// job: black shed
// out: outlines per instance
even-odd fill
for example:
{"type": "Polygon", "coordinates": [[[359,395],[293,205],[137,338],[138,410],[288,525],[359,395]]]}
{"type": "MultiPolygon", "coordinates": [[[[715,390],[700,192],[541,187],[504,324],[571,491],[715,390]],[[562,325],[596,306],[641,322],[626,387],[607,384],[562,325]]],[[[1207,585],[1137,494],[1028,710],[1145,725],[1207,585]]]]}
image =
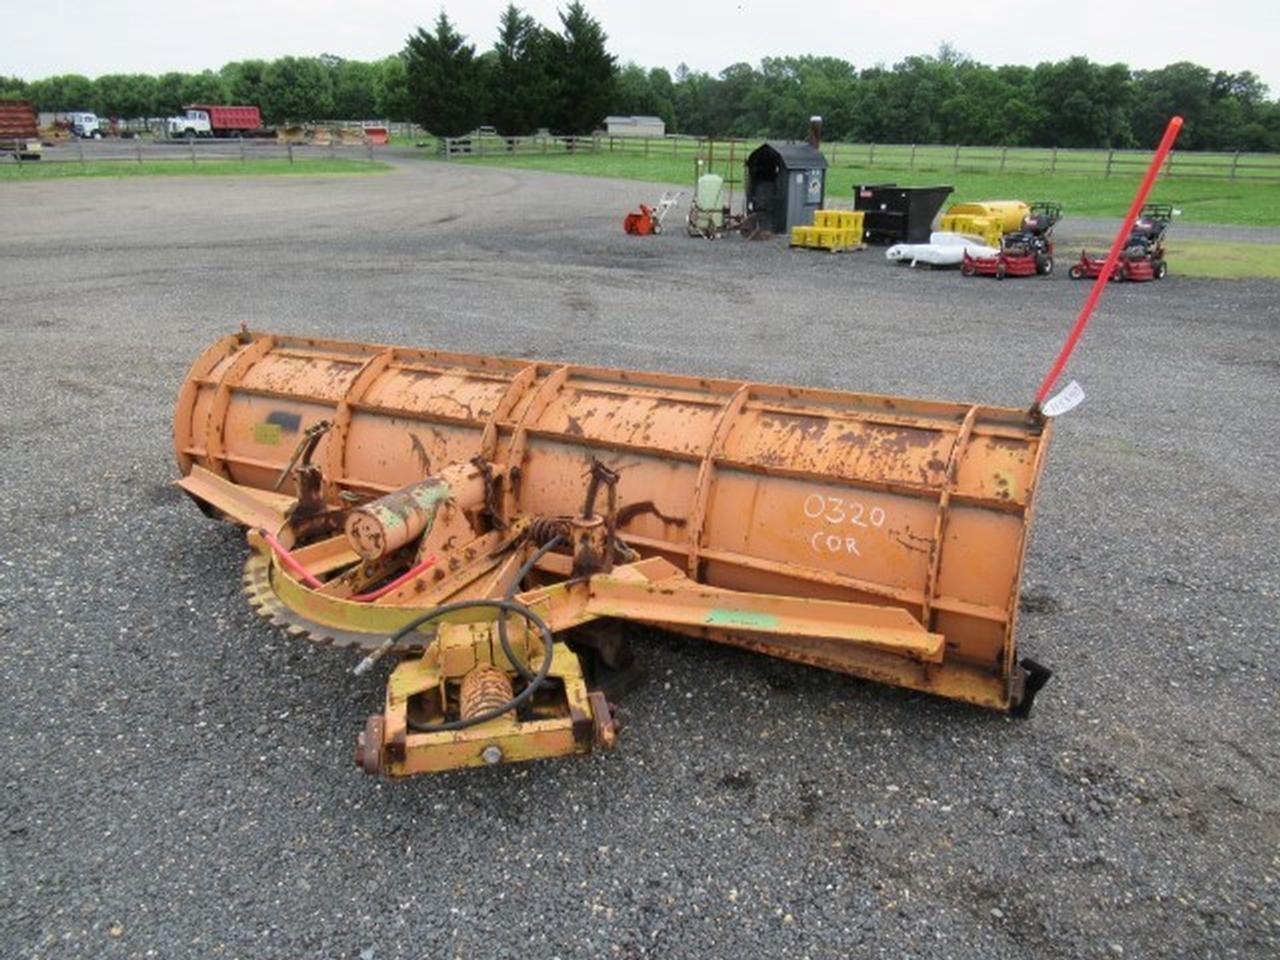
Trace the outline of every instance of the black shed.
{"type": "Polygon", "coordinates": [[[774,233],[788,234],[792,226],[812,224],[815,211],[822,208],[825,195],[825,174],[827,163],[821,151],[808,143],[766,142],[751,153],[746,160],[746,213],[755,215],[759,226],[774,233]]]}

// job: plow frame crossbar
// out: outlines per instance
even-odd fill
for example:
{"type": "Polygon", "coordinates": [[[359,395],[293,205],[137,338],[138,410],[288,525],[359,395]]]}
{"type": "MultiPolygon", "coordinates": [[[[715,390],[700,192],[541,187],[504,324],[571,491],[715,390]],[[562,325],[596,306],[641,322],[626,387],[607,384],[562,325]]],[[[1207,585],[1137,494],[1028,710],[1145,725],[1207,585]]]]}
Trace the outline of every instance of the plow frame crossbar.
{"type": "MultiPolygon", "coordinates": [[[[540,616],[557,635],[600,619],[624,620],[684,633],[706,630],[712,640],[731,632],[767,648],[774,637],[823,646],[833,651],[865,649],[923,664],[942,662],[944,637],[925,630],[911,614],[897,608],[746,593],[703,587],[665,560],[652,557],[583,579],[564,581],[515,595],[515,600],[540,616]]],[[[435,623],[424,654],[399,663],[389,679],[383,715],[370,719],[358,751],[365,769],[400,776],[493,762],[488,755],[512,761],[588,752],[594,747],[612,747],[612,711],[600,696],[587,691],[578,659],[563,642],[555,642],[549,675],[564,685],[562,716],[521,722],[507,715],[463,731],[416,733],[409,722],[410,698],[443,690],[445,683],[486,662],[507,670],[512,664],[497,650],[497,622],[480,610],[453,613],[435,623]]],[[[507,627],[526,662],[540,662],[543,652],[522,621],[510,620],[507,627]]],[[[307,589],[281,564],[271,573],[284,598],[307,589]]],[[[406,624],[422,611],[400,607],[397,612],[406,624]]],[[[324,597],[324,606],[341,608],[347,601],[324,597]]]]}

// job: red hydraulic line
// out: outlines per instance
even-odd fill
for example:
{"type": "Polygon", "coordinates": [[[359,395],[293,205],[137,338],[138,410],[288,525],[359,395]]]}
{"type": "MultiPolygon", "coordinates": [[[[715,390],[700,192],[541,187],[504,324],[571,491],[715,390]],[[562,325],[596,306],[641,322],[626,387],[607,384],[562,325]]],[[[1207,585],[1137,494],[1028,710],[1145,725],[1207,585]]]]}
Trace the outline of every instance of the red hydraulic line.
{"type": "Polygon", "coordinates": [[[276,537],[264,528],[259,528],[259,533],[288,569],[303,580],[307,585],[313,588],[321,588],[324,584],[308,571],[301,563],[297,561],[276,537]]]}
{"type": "Polygon", "coordinates": [[[1101,272],[1098,276],[1056,360],[1041,384],[1034,399],[1033,410],[1038,411],[1061,373],[1090,319],[1094,309],[1115,268],[1124,245],[1159,172],[1161,166],[1170,151],[1183,123],[1183,117],[1174,116],[1170,120],[1150,165],[1141,183],[1130,208],[1116,235],[1101,272]]]}
{"type": "MultiPolygon", "coordinates": [[[[284,546],[276,537],[264,528],[259,528],[259,533],[286,567],[301,579],[310,587],[317,589],[325,585],[310,573],[284,546]]],[[[437,557],[432,554],[398,578],[376,590],[352,596],[348,599],[357,602],[372,602],[391,592],[427,570],[436,563],[437,557]]]]}
{"type": "Polygon", "coordinates": [[[378,589],[370,592],[354,595],[351,599],[358,602],[372,602],[393,591],[399,587],[420,575],[436,563],[436,556],[432,554],[398,578],[378,589]]]}

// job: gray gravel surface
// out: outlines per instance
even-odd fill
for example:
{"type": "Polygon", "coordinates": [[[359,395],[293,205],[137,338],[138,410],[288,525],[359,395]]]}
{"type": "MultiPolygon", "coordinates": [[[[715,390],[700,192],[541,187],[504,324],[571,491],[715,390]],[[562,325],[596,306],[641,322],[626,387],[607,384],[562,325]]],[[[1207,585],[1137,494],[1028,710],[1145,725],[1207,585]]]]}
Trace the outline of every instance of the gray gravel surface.
{"type": "Polygon", "coordinates": [[[259,622],[240,595],[241,535],[204,518],[172,488],[171,413],[178,385],[201,347],[241,323],[272,330],[1017,405],[1026,404],[1085,292],[1063,276],[999,283],[888,265],[877,250],[838,256],[788,250],[782,243],[623,237],[620,216],[651,191],[641,185],[415,162],[392,174],[352,178],[157,179],[0,184],[0,529],[5,530],[0,565],[0,955],[7,957],[553,958],[600,957],[1275,957],[1280,946],[1280,724],[1277,720],[1277,400],[1280,395],[1280,285],[1183,280],[1111,287],[1072,367],[1090,398],[1058,424],[1024,580],[1023,650],[1058,671],[1030,720],[1018,722],[934,699],[651,632],[638,638],[648,681],[623,701],[628,726],[616,753],[387,783],[362,776],[350,762],[354,734],[379,700],[383,675],[353,680],[351,655],[314,649],[259,622]]]}

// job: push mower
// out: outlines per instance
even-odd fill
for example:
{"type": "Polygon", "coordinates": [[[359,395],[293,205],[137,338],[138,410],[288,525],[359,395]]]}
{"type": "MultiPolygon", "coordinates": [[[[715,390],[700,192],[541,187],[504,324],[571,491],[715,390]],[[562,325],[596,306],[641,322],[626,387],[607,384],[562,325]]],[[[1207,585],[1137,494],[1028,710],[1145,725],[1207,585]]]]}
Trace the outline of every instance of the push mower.
{"type": "MultiPolygon", "coordinates": [[[[1144,205],[1133,227],[1109,279],[1116,282],[1124,280],[1139,282],[1162,279],[1168,274],[1164,241],[1165,234],[1174,214],[1171,204],[1150,203],[1144,205]]],[[[1079,262],[1071,267],[1069,274],[1072,279],[1092,279],[1101,275],[1105,266],[1105,257],[1092,257],[1083,250],[1079,262]]]]}
{"type": "Polygon", "coordinates": [[[1010,276],[1048,275],[1054,269],[1052,231],[1062,214],[1061,204],[1046,202],[1034,202],[1018,230],[1004,234],[1001,240],[1000,252],[994,257],[972,257],[966,252],[960,268],[964,276],[987,275],[1000,279],[1010,276]]]}

